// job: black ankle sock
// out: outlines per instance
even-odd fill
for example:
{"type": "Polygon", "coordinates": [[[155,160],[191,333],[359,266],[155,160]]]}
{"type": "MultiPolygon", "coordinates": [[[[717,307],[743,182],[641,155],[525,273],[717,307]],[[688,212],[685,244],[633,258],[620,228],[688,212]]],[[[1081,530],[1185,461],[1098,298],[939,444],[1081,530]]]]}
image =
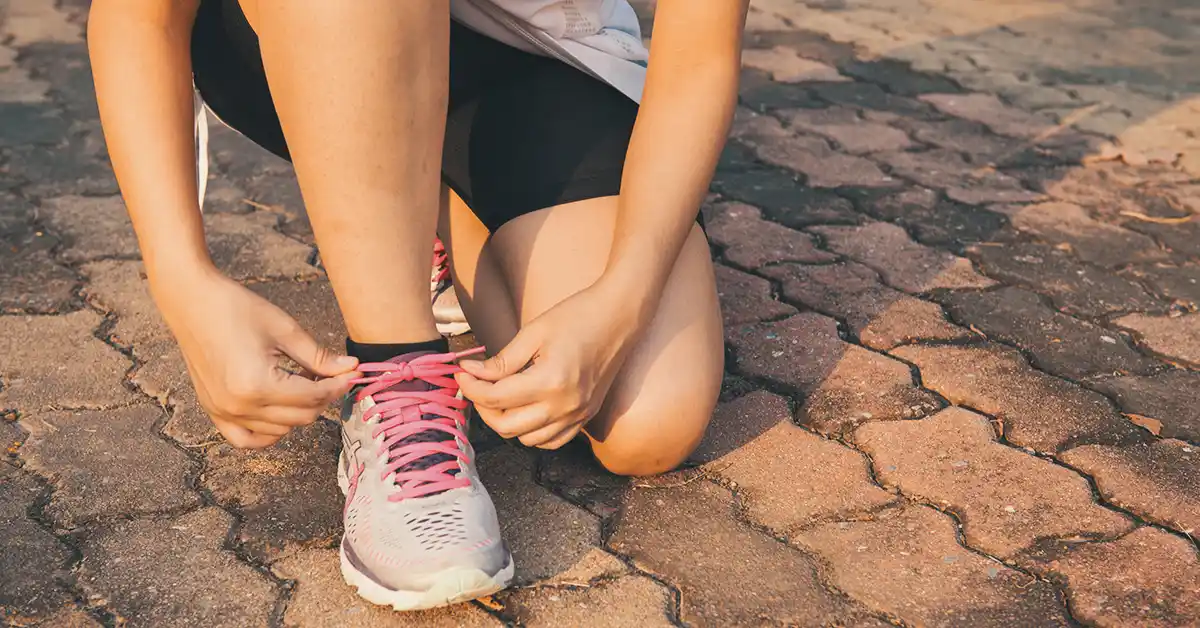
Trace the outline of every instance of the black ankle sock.
{"type": "Polygon", "coordinates": [[[383,362],[398,356],[421,351],[444,353],[449,351],[448,341],[443,336],[436,339],[424,342],[412,343],[398,343],[378,344],[358,343],[349,338],[346,339],[347,353],[351,356],[358,358],[360,362],[365,363],[383,362]]]}

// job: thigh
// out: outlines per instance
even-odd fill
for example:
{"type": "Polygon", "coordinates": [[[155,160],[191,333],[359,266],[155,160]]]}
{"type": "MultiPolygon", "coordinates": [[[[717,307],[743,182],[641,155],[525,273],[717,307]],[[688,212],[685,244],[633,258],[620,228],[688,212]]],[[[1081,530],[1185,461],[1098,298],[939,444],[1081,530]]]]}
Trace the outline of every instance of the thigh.
{"type": "MultiPolygon", "coordinates": [[[[723,338],[713,270],[706,239],[698,226],[693,229],[671,273],[656,314],[616,380],[600,414],[585,429],[598,459],[614,472],[639,475],[667,471],[682,462],[701,440],[718,395],[723,367],[723,338]]],[[[603,272],[612,242],[617,210],[616,196],[585,200],[527,214],[505,224],[482,246],[482,254],[501,271],[497,277],[486,268],[474,274],[474,291],[481,295],[493,289],[490,284],[502,282],[502,289],[510,298],[493,308],[484,300],[475,303],[476,318],[495,312],[523,325],[571,295],[591,285],[603,272]]],[[[496,341],[507,342],[510,330],[501,330],[496,341]]]]}

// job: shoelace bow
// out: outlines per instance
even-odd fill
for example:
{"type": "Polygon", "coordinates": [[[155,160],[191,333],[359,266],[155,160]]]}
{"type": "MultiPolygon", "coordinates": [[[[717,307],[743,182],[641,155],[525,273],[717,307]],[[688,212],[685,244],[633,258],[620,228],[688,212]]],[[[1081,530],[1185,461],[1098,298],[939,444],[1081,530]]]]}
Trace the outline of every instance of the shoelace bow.
{"type": "Polygon", "coordinates": [[[452,438],[467,442],[465,410],[469,402],[457,397],[458,387],[452,375],[463,370],[455,363],[458,359],[483,352],[484,347],[458,353],[430,354],[417,357],[406,363],[385,362],[360,364],[357,370],[365,375],[352,383],[366,385],[356,394],[356,400],[372,397],[375,405],[363,413],[362,419],[365,423],[378,416],[380,420],[372,433],[373,440],[383,433],[384,439],[376,455],[387,457],[388,463],[381,472],[381,481],[391,474],[398,491],[388,496],[391,502],[469,486],[471,481],[460,472],[460,462],[469,464],[470,458],[452,438]],[[435,454],[446,454],[455,458],[420,470],[400,471],[403,467],[435,454]],[[431,431],[442,431],[449,437],[441,441],[404,443],[405,439],[431,431]],[[397,384],[419,380],[428,383],[434,388],[426,391],[392,390],[397,384]]]}

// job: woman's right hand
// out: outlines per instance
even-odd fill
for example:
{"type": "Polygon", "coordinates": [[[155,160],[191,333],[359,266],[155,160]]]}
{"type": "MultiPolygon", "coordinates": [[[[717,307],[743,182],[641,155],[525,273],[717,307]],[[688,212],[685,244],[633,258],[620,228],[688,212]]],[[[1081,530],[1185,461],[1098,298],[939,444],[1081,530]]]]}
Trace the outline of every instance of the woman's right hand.
{"type": "Polygon", "coordinates": [[[200,402],[220,433],[236,448],[263,448],[274,444],[293,428],[313,423],[327,406],[350,390],[358,360],[323,349],[285,312],[248,289],[211,269],[185,281],[178,277],[153,290],[163,315],[178,340],[200,402]],[[305,377],[285,371],[279,365],[280,356],[290,357],[307,372],[305,377]]]}

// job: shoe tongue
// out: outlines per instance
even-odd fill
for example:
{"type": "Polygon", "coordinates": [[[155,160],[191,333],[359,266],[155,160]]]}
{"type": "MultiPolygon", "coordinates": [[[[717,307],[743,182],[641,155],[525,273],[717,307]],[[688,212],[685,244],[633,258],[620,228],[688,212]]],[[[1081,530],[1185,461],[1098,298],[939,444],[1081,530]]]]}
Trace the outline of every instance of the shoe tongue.
{"type": "MultiPolygon", "coordinates": [[[[397,442],[396,447],[418,443],[437,442],[453,442],[453,436],[441,430],[431,429],[414,434],[397,442]]],[[[419,471],[456,458],[452,455],[441,453],[434,453],[414,461],[398,469],[399,472],[419,471]]],[[[424,380],[416,379],[410,381],[398,382],[388,388],[393,391],[428,391],[436,388],[424,380]]],[[[422,356],[438,352],[425,350],[401,355],[386,361],[398,364],[404,364],[422,356]]],[[[441,418],[436,415],[425,414],[422,418],[429,419],[441,418]]],[[[447,473],[454,475],[458,474],[458,469],[452,469],[447,473]]]]}

